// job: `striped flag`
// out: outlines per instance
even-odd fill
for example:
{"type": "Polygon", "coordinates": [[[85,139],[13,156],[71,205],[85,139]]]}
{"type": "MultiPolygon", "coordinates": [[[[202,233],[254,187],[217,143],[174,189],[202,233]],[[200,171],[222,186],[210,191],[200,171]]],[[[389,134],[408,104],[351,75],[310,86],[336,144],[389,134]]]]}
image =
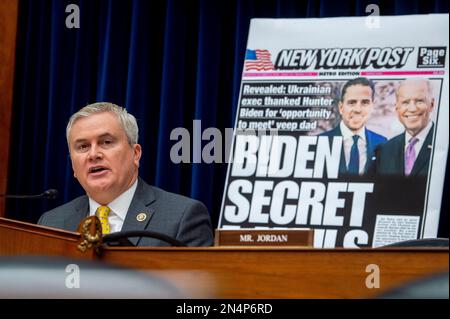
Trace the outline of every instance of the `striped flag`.
{"type": "Polygon", "coordinates": [[[259,50],[261,49],[251,50],[247,49],[246,51],[245,62],[245,71],[258,70],[256,71],[274,70],[274,68],[273,64],[270,59],[271,55],[269,51],[267,50],[259,50]]]}

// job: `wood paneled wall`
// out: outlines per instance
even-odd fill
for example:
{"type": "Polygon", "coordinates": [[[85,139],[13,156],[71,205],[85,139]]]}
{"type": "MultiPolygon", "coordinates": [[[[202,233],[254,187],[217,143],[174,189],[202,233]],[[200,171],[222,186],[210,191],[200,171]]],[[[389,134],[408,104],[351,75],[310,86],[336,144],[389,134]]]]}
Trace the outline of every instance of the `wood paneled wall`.
{"type": "MultiPolygon", "coordinates": [[[[0,3],[0,194],[6,193],[8,172],[8,165],[10,140],[11,120],[13,96],[16,40],[18,12],[18,0],[2,0],[0,3]]],[[[4,216],[5,212],[5,203],[4,199],[0,198],[0,216],[4,216]]]]}

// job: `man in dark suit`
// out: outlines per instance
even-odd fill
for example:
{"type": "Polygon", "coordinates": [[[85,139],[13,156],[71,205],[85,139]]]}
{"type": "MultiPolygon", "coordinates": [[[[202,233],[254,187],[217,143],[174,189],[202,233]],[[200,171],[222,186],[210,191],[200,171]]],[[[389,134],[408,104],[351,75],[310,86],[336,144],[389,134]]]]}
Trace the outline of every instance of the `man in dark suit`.
{"type": "MultiPolygon", "coordinates": [[[[83,218],[95,215],[101,220],[103,234],[132,230],[148,230],[168,235],[190,246],[212,246],[213,238],[210,217],[206,208],[201,202],[176,194],[170,193],[149,185],[138,177],[139,160],[143,151],[138,143],[138,128],[136,119],[123,108],[113,104],[100,102],[85,107],[71,117],[67,126],[66,135],[74,174],[87,194],[42,215],[38,224],[75,231],[83,218]]],[[[130,241],[136,246],[165,246],[165,242],[150,238],[131,238],[130,241]]]]}
{"type": "Polygon", "coordinates": [[[434,99],[431,92],[430,83],[425,79],[409,79],[400,83],[396,93],[396,110],[398,118],[405,128],[403,133],[393,138],[376,150],[376,156],[375,173],[382,175],[413,176],[427,176],[432,148],[434,125],[431,119],[431,114],[434,108],[434,99]]]}
{"type": "Polygon", "coordinates": [[[338,106],[341,117],[341,123],[331,130],[323,133],[320,135],[332,137],[342,136],[343,140],[343,149],[341,153],[339,172],[341,174],[362,175],[366,173],[371,165],[376,147],[380,144],[385,142],[387,138],[365,128],[366,123],[369,118],[373,108],[373,97],[374,91],[372,83],[366,78],[361,77],[348,81],[343,87],[340,100],[338,106]]]}

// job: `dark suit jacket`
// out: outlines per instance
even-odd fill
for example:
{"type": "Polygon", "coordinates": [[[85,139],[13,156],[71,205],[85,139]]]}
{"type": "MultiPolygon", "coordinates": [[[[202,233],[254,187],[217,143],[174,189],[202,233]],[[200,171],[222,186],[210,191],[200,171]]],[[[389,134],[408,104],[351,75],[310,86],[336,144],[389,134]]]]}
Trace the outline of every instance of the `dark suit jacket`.
{"type": "MultiPolygon", "coordinates": [[[[390,175],[405,176],[404,171],[404,161],[405,139],[405,133],[398,135],[379,147],[376,151],[376,159],[374,167],[375,167],[374,173],[381,175],[390,175]]],[[[426,137],[421,149],[417,157],[411,172],[410,176],[426,176],[428,172],[433,139],[434,123],[426,137]]]]}
{"type": "MultiPolygon", "coordinates": [[[[201,202],[179,195],[167,192],[156,187],[146,184],[143,180],[139,178],[137,187],[122,227],[121,231],[144,230],[158,232],[175,238],[189,246],[209,246],[213,244],[213,236],[210,217],[206,208],[201,202]],[[142,222],[137,220],[137,215],[144,212],[148,217],[142,222]]],[[[82,219],[88,216],[89,212],[89,202],[88,197],[84,195],[43,214],[37,224],[73,231],[76,231],[78,226],[82,219]]],[[[130,241],[137,246],[167,246],[170,245],[157,239],[149,238],[130,238],[130,241]]]]}
{"type": "MultiPolygon", "coordinates": [[[[367,148],[366,146],[367,158],[364,171],[366,174],[372,165],[375,150],[377,146],[387,141],[385,137],[374,132],[367,129],[365,129],[366,134],[366,138],[367,148]]],[[[347,174],[348,172],[346,165],[345,156],[344,150],[342,145],[342,149],[339,170],[339,174],[347,174]]],[[[330,136],[328,137],[342,136],[340,128],[340,124],[331,130],[322,133],[320,136],[330,136]]]]}

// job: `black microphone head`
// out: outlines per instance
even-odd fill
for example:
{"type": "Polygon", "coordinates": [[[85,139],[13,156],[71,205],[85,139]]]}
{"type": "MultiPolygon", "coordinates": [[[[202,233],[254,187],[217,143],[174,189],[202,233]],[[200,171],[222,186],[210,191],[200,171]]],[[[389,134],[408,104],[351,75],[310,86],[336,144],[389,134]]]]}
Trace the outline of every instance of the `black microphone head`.
{"type": "Polygon", "coordinates": [[[58,193],[59,192],[55,189],[51,189],[47,190],[42,194],[44,198],[51,199],[55,199],[57,197],[58,193]]]}

